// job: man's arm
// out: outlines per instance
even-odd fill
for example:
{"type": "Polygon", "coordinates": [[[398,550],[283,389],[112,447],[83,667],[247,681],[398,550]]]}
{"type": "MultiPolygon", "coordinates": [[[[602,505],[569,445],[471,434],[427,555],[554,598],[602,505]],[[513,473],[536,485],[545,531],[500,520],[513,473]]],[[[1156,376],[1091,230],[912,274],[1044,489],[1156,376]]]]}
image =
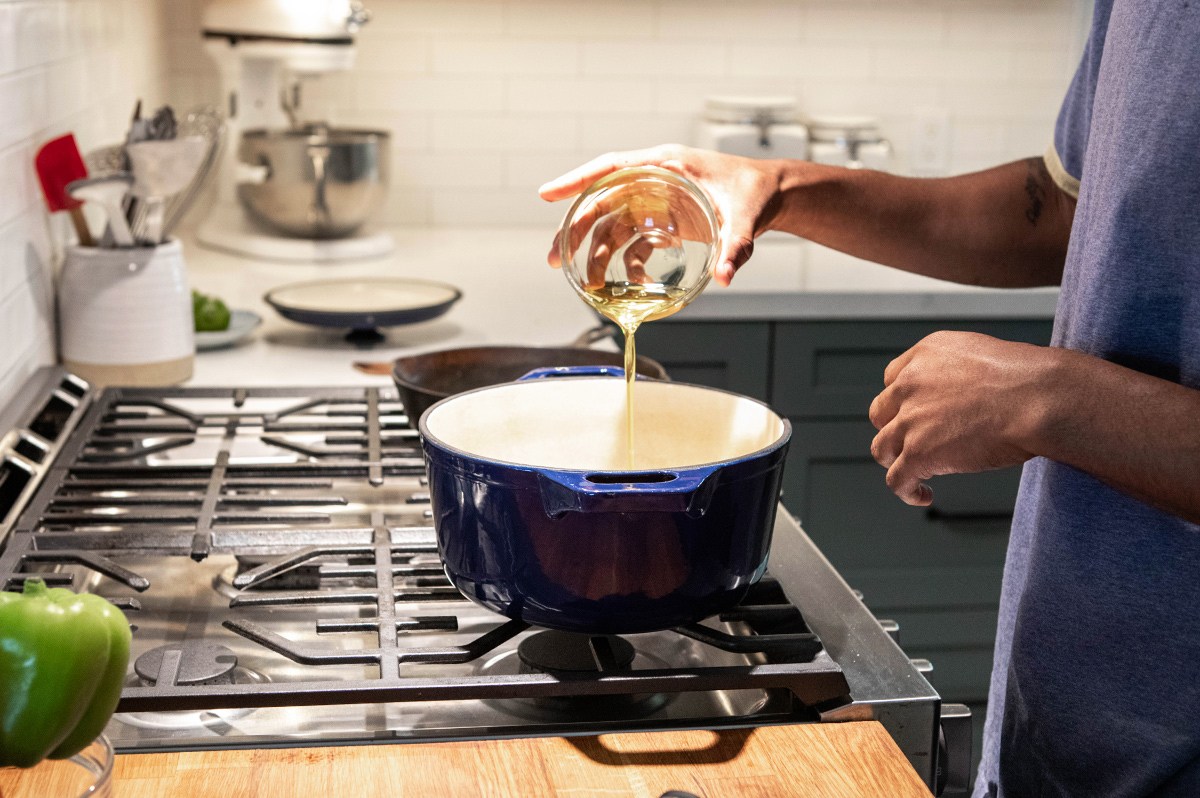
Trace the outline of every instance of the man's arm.
{"type": "Polygon", "coordinates": [[[880,431],[871,445],[872,455],[888,469],[887,485],[909,504],[928,505],[934,497],[922,480],[942,474],[978,471],[1012,465],[1039,455],[1075,467],[1132,496],[1200,524],[1200,392],[1077,351],[1007,342],[974,333],[940,332],[926,338],[891,363],[884,374],[885,390],[871,403],[870,418],[880,431]]]}
{"type": "Polygon", "coordinates": [[[1076,202],[1053,182],[1040,156],[965,175],[934,179],[907,178],[879,172],[822,167],[801,162],[781,163],[781,210],[771,225],[849,254],[919,274],[967,284],[1001,287],[1057,285],[1061,279],[1076,202]]]}
{"type": "MultiPolygon", "coordinates": [[[[650,149],[604,155],[543,185],[539,194],[551,202],[575,196],[599,178],[621,168],[649,164],[671,168],[703,186],[713,200],[722,221],[722,252],[715,276],[718,283],[726,284],[752,254],[754,238],[767,230],[783,230],[860,257],[923,275],[969,284],[1004,287],[1059,284],[1076,203],[1051,180],[1041,158],[1031,158],[968,175],[935,179],[908,178],[870,170],[853,170],[794,160],[755,160],[670,144],[650,149]]],[[[549,261],[558,266],[558,246],[551,249],[549,261]]]]}

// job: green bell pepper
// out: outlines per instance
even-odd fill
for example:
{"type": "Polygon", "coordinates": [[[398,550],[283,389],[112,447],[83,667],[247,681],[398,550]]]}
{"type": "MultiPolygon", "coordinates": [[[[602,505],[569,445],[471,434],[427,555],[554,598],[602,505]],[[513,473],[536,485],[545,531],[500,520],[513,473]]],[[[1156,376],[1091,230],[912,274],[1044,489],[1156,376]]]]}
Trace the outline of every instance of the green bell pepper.
{"type": "Polygon", "coordinates": [[[26,579],[23,593],[0,592],[0,766],[30,767],[45,758],[65,759],[79,752],[100,734],[118,704],[129,656],[131,629],[122,612],[100,596],[76,593],[64,588],[47,588],[42,579],[26,579]]]}

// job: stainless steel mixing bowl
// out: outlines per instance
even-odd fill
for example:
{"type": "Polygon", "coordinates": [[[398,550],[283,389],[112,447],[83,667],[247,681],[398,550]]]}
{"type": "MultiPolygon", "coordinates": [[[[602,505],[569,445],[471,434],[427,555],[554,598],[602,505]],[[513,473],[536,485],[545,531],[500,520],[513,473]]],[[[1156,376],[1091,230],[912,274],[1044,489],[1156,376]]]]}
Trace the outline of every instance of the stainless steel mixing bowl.
{"type": "Polygon", "coordinates": [[[324,239],[342,238],[353,234],[383,206],[387,188],[389,157],[389,134],[381,131],[339,129],[316,125],[294,130],[250,130],[243,133],[239,148],[238,197],[246,211],[257,221],[268,228],[293,237],[324,239]]]}

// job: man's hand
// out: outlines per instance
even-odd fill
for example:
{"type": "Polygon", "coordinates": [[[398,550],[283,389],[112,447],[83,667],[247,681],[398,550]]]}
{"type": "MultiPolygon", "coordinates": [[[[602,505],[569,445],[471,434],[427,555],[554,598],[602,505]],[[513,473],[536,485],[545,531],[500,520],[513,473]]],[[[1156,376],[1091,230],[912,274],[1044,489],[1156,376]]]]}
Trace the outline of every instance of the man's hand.
{"type": "Polygon", "coordinates": [[[1007,342],[976,333],[938,332],[925,338],[889,364],[884,373],[885,388],[872,402],[868,416],[879,432],[870,446],[873,457],[887,469],[887,486],[909,505],[930,505],[934,495],[924,480],[937,475],[983,471],[1018,464],[1033,457],[1031,442],[1043,406],[1041,389],[1047,384],[1046,376],[1058,351],[1027,344],[1007,342]]]}
{"type": "MultiPolygon", "coordinates": [[[[714,276],[719,285],[728,285],[734,274],[751,256],[755,237],[771,227],[779,208],[779,162],[744,158],[676,145],[663,145],[645,150],[611,153],[599,157],[543,185],[539,190],[540,197],[548,201],[556,201],[578,195],[601,177],[623,168],[644,165],[658,166],[677,172],[703,187],[713,201],[716,214],[721,225],[720,238],[722,248],[714,276]]],[[[592,226],[605,218],[605,209],[584,215],[584,221],[569,232],[571,251],[577,247],[592,226]]],[[[550,265],[560,266],[559,241],[557,236],[548,256],[550,265]]],[[[589,257],[589,267],[597,261],[593,252],[589,257]]]]}

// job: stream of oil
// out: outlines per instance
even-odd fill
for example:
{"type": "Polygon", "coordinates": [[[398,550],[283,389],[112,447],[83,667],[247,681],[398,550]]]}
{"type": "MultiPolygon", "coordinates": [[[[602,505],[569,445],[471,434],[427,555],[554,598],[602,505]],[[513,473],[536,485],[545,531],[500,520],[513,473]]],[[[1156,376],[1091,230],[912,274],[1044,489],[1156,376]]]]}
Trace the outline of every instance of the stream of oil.
{"type": "Polygon", "coordinates": [[[681,309],[686,299],[684,289],[661,283],[606,282],[602,286],[585,288],[585,296],[591,305],[621,328],[625,338],[624,365],[626,384],[626,421],[627,463],[630,470],[636,470],[634,410],[634,386],[636,378],[636,353],[635,332],[642,323],[666,317],[681,309]]]}

